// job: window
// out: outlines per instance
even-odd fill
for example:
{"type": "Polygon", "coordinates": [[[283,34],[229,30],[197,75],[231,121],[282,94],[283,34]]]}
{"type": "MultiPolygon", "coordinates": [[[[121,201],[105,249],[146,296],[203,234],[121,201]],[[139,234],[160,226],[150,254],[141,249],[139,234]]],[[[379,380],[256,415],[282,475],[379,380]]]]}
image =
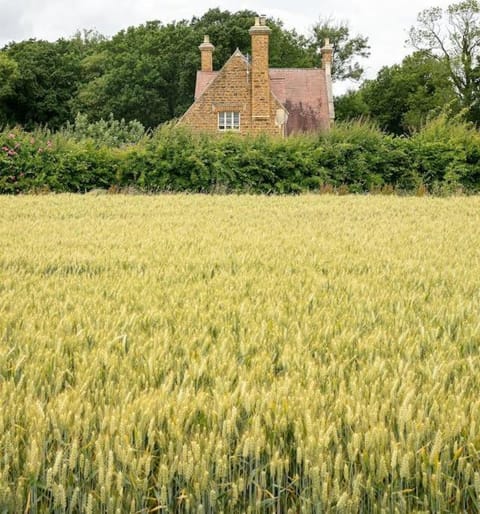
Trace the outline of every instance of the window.
{"type": "Polygon", "coordinates": [[[220,131],[233,130],[240,130],[240,112],[226,112],[218,112],[218,128],[220,131]]]}

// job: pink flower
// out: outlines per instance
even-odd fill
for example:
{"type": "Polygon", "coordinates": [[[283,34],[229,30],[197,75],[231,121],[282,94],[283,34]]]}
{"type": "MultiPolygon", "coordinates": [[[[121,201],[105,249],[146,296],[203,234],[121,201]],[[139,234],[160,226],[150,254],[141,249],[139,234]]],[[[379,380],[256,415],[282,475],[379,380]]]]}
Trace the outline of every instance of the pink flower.
{"type": "Polygon", "coordinates": [[[14,147],[16,149],[17,149],[21,146],[20,143],[17,142],[14,147]]]}
{"type": "Polygon", "coordinates": [[[13,150],[9,150],[8,153],[9,156],[11,156],[18,155],[16,154],[18,153],[13,150]]]}
{"type": "Polygon", "coordinates": [[[42,153],[43,152],[43,148],[39,148],[38,151],[38,153],[42,153]]]}
{"type": "Polygon", "coordinates": [[[7,152],[11,149],[7,146],[3,146],[2,149],[3,151],[7,152]]]}
{"type": "Polygon", "coordinates": [[[8,138],[13,139],[15,138],[15,134],[14,133],[10,133],[8,136],[8,138]]]}
{"type": "Polygon", "coordinates": [[[52,145],[52,141],[48,140],[46,144],[49,149],[52,145]]]}

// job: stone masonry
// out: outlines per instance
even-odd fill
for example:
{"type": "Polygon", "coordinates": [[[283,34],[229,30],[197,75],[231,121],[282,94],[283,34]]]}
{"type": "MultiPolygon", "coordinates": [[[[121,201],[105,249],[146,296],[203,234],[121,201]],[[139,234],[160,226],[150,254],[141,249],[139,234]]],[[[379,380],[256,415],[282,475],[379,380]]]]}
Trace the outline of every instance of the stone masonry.
{"type": "Polygon", "coordinates": [[[257,17],[254,25],[249,32],[251,36],[252,46],[252,62],[251,71],[252,93],[252,113],[254,126],[257,121],[262,122],[269,119],[270,115],[270,89],[269,66],[269,37],[271,30],[266,26],[264,17],[259,18],[257,17]]]}
{"type": "Polygon", "coordinates": [[[273,135],[282,135],[282,127],[275,124],[277,109],[285,109],[276,98],[270,93],[270,98],[268,102],[268,112],[263,110],[264,116],[259,119],[252,117],[252,87],[251,72],[246,59],[241,52],[237,50],[214,79],[210,85],[183,116],[181,123],[201,132],[218,132],[218,113],[224,111],[240,112],[240,134],[264,132],[273,135]]]}

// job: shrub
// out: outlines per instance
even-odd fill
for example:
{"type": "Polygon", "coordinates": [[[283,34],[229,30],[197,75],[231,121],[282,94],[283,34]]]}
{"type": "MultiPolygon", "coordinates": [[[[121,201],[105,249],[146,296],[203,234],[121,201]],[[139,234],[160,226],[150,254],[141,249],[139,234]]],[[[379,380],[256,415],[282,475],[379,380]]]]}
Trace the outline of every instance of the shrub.
{"type": "Polygon", "coordinates": [[[101,120],[94,122],[89,122],[88,117],[84,114],[78,113],[73,124],[68,123],[62,131],[63,137],[80,142],[87,141],[92,141],[97,146],[103,146],[116,147],[122,145],[139,143],[145,135],[145,127],[139,122],[134,120],[127,122],[123,119],[119,120],[114,119],[112,113],[107,120],[101,120]]]}
{"type": "Polygon", "coordinates": [[[410,138],[388,135],[369,122],[354,122],[339,124],[329,132],[318,135],[300,135],[285,139],[266,137],[241,137],[237,134],[199,135],[169,123],[146,135],[141,125],[111,119],[91,124],[82,116],[77,117],[75,124],[55,134],[43,128],[30,133],[17,127],[0,132],[0,193],[17,193],[41,190],[83,192],[98,188],[116,190],[127,188],[144,191],[243,192],[280,194],[330,190],[360,193],[392,190],[413,193],[424,187],[432,194],[449,194],[460,191],[473,192],[480,190],[480,135],[473,126],[457,119],[449,120],[446,115],[442,115],[427,124],[410,138]]]}

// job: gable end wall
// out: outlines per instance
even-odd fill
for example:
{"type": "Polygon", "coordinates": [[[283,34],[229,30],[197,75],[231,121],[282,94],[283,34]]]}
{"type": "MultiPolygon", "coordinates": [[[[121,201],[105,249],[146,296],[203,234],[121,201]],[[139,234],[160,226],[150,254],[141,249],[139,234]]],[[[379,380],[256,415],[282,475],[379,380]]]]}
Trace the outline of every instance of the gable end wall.
{"type": "Polygon", "coordinates": [[[277,109],[283,109],[283,107],[273,95],[271,95],[269,118],[252,121],[252,95],[251,74],[248,70],[248,66],[242,54],[234,54],[214,79],[181,119],[181,123],[198,132],[223,133],[218,130],[218,111],[240,111],[240,133],[267,133],[273,135],[283,135],[283,129],[275,124],[277,109]]]}

